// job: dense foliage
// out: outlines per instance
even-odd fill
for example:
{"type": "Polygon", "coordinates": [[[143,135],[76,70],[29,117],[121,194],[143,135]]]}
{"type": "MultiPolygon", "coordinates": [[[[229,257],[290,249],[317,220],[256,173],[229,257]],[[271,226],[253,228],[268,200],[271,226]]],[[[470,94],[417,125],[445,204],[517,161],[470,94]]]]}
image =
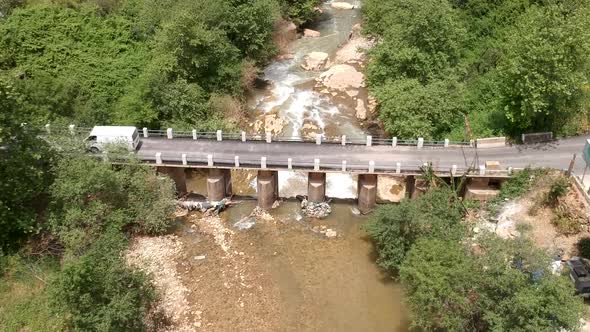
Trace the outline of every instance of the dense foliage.
{"type": "Polygon", "coordinates": [[[561,134],[571,134],[584,130],[588,122],[588,90],[586,86],[590,73],[590,59],[586,56],[590,49],[589,18],[590,2],[586,0],[567,1],[561,0],[538,1],[534,0],[507,1],[456,0],[367,0],[363,6],[365,31],[382,41],[371,53],[371,59],[367,71],[369,88],[379,101],[381,118],[387,131],[394,135],[406,137],[451,137],[461,139],[501,134],[517,135],[523,132],[548,130],[561,134]]]}
{"type": "Polygon", "coordinates": [[[459,239],[463,235],[461,221],[463,214],[463,207],[450,190],[441,188],[427,193],[414,200],[404,200],[397,205],[386,205],[379,208],[373,215],[371,220],[365,227],[374,242],[378,252],[378,265],[391,272],[397,272],[407,253],[419,238],[426,237],[430,238],[459,239]]]}
{"type": "Polygon", "coordinates": [[[0,179],[0,230],[0,254],[13,251],[24,239],[37,231],[38,212],[43,210],[45,203],[45,194],[52,179],[50,168],[51,161],[53,157],[47,144],[38,138],[36,130],[22,123],[26,121],[18,111],[21,104],[22,98],[13,88],[4,81],[0,80],[0,179]]]}
{"type": "Polygon", "coordinates": [[[248,88],[257,72],[256,65],[268,61],[276,52],[273,36],[275,24],[284,16],[302,23],[314,16],[317,0],[232,0],[212,1],[166,0],[122,0],[104,1],[84,0],[31,4],[12,3],[0,19],[0,77],[11,82],[15,89],[24,96],[21,111],[28,122],[41,123],[66,119],[82,125],[109,124],[127,124],[152,127],[172,126],[181,128],[216,129],[233,125],[223,117],[238,117],[244,90],[248,88]]]}
{"type": "MultiPolygon", "coordinates": [[[[513,239],[505,240],[484,232],[473,233],[464,220],[465,209],[453,191],[442,186],[411,200],[404,200],[397,205],[386,205],[379,208],[366,228],[374,243],[378,254],[377,264],[398,277],[405,289],[413,326],[426,331],[540,331],[575,330],[584,309],[581,299],[575,295],[573,285],[567,276],[553,274],[550,268],[552,262],[546,255],[524,236],[513,239]]],[[[506,183],[497,202],[523,194],[543,171],[524,170],[506,183]]]]}
{"type": "Polygon", "coordinates": [[[503,240],[496,237],[480,239],[477,246],[466,246],[459,242],[442,239],[420,239],[409,253],[400,271],[401,279],[408,294],[408,303],[414,314],[412,320],[414,325],[425,330],[468,331],[554,331],[563,329],[570,330],[575,329],[584,310],[583,302],[574,295],[574,288],[567,276],[555,275],[549,270],[550,260],[526,240],[503,240]]]}

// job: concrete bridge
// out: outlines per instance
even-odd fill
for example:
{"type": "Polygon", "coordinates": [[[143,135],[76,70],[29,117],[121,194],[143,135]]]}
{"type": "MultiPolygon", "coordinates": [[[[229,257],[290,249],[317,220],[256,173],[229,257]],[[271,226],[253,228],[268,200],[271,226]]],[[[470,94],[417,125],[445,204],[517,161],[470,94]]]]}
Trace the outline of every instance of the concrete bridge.
{"type": "MultiPolygon", "coordinates": [[[[404,179],[409,197],[419,194],[423,185],[417,177],[428,164],[438,176],[445,178],[466,176],[470,179],[467,185],[468,195],[478,196],[478,191],[485,197],[490,184],[498,184],[511,175],[512,171],[528,167],[545,167],[559,169],[568,169],[573,154],[580,154],[586,141],[584,136],[537,144],[508,146],[501,144],[483,145],[472,142],[428,141],[421,139],[406,141],[395,139],[377,139],[370,136],[353,138],[342,137],[332,138],[318,137],[311,139],[263,136],[249,136],[242,132],[237,134],[210,133],[159,131],[150,131],[144,128],[141,132],[141,143],[136,153],[137,157],[144,162],[156,166],[159,172],[167,174],[173,178],[180,192],[186,191],[186,181],[185,170],[191,168],[208,168],[207,188],[208,200],[217,201],[232,194],[230,169],[249,169],[258,171],[257,190],[259,205],[266,208],[271,206],[278,197],[278,170],[291,171],[295,170],[308,172],[308,198],[317,203],[325,200],[326,172],[344,172],[358,175],[358,198],[360,211],[368,211],[376,205],[377,177],[386,175],[404,179]]],[[[579,161],[574,170],[580,173],[584,168],[583,162],[579,161]]]]}

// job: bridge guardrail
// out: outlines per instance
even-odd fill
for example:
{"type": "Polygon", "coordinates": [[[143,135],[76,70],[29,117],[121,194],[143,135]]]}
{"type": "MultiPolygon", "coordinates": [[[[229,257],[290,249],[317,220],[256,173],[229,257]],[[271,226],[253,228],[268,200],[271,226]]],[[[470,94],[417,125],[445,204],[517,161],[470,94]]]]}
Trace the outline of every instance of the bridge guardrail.
{"type": "MultiPolygon", "coordinates": [[[[377,137],[372,137],[371,135],[359,136],[349,136],[345,135],[339,136],[328,136],[320,135],[321,138],[305,136],[295,136],[279,135],[272,136],[264,135],[250,134],[243,132],[234,132],[228,133],[220,131],[211,132],[191,130],[175,130],[170,128],[166,130],[156,129],[138,128],[141,137],[163,137],[171,139],[178,138],[200,140],[202,139],[223,141],[224,140],[241,141],[292,142],[324,144],[337,144],[364,145],[369,146],[376,145],[403,146],[432,147],[474,147],[473,142],[442,140],[425,140],[421,138],[413,139],[405,139],[377,137]]],[[[88,127],[79,127],[71,125],[68,127],[46,125],[44,129],[47,134],[55,134],[86,135],[93,129],[88,127]]]]}

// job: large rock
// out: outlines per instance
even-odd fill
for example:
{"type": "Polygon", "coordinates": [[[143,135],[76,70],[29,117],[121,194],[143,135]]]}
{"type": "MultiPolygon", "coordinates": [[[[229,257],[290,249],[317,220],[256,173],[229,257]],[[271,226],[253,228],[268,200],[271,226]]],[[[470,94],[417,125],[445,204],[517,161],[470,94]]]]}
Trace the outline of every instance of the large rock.
{"type": "Polygon", "coordinates": [[[357,102],[356,108],[355,109],[356,111],[356,115],[357,119],[364,120],[368,119],[367,118],[367,109],[366,109],[364,101],[362,99],[358,99],[357,102]]]}
{"type": "Polygon", "coordinates": [[[358,89],[364,86],[364,75],[351,65],[345,64],[333,65],[329,70],[328,70],[321,74],[316,80],[329,90],[339,92],[345,92],[351,89],[358,89]]]}
{"type": "Polygon", "coordinates": [[[316,38],[321,36],[320,32],[310,29],[304,29],[303,35],[305,36],[303,37],[316,38]]]}
{"type": "Polygon", "coordinates": [[[355,7],[355,6],[349,3],[345,2],[333,2],[331,5],[332,8],[337,9],[342,9],[347,10],[354,9],[355,7]]]}
{"type": "Polygon", "coordinates": [[[313,52],[305,56],[305,62],[306,63],[302,64],[302,68],[309,71],[318,71],[322,69],[326,66],[328,59],[328,54],[323,52],[313,52]]]}
{"type": "Polygon", "coordinates": [[[285,123],[284,119],[280,117],[279,118],[277,114],[267,114],[269,115],[265,115],[264,122],[264,128],[265,132],[274,134],[278,134],[282,132],[285,125],[285,123]]]}

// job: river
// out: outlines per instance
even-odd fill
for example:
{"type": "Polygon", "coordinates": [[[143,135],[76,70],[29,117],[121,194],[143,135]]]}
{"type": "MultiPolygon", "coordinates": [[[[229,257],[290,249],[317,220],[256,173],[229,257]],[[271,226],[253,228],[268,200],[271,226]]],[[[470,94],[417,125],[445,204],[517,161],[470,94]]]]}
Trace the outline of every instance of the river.
{"type": "MultiPolygon", "coordinates": [[[[250,229],[240,230],[233,225],[240,220],[255,220],[248,217],[256,206],[256,201],[247,199],[223,212],[220,219],[201,219],[201,214],[190,214],[180,225],[176,233],[184,245],[187,257],[204,258],[198,263],[181,264],[183,282],[192,290],[189,302],[197,304],[203,312],[202,326],[214,331],[408,331],[407,318],[403,306],[403,296],[400,286],[376,266],[374,249],[362,228],[368,217],[352,214],[355,201],[347,199],[356,197],[356,179],[349,175],[333,173],[327,175],[327,196],[340,199],[331,204],[333,213],[322,221],[302,217],[298,200],[285,200],[265,218],[256,218],[256,222],[250,229]],[[336,231],[337,237],[329,239],[317,230],[328,229],[336,231]]],[[[277,135],[299,137],[318,133],[330,136],[341,135],[356,136],[365,134],[362,122],[355,117],[354,107],[333,96],[319,93],[313,84],[321,72],[305,71],[300,67],[309,52],[326,52],[332,60],[340,46],[347,41],[354,25],[360,22],[360,10],[333,10],[327,2],[322,7],[323,14],[310,28],[320,32],[321,38],[300,38],[291,45],[293,59],[275,61],[265,68],[263,78],[270,84],[252,94],[249,105],[253,108],[251,127],[264,122],[269,113],[284,122],[277,135]]],[[[292,199],[297,195],[306,195],[308,178],[305,173],[279,172],[279,196],[292,199]]],[[[239,196],[255,196],[256,172],[232,171],[233,192],[239,196]]],[[[206,196],[205,173],[194,169],[188,180],[188,190],[206,196]]],[[[358,7],[360,2],[348,1],[358,7]]]]}

